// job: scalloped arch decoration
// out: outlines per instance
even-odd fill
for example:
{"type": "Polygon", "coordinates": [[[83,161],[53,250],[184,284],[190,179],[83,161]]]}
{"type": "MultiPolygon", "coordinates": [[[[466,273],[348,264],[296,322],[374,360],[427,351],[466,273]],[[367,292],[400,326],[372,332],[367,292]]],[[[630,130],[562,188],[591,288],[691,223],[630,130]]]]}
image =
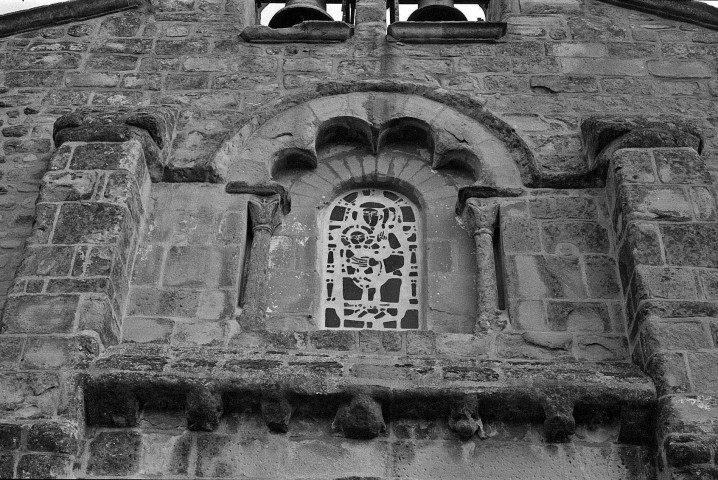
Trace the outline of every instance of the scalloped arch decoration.
{"type": "Polygon", "coordinates": [[[467,152],[461,158],[471,158],[472,164],[466,167],[477,174],[476,184],[488,186],[516,187],[535,184],[537,176],[533,158],[523,142],[509,126],[484,110],[477,114],[481,121],[450,106],[418,95],[390,92],[353,92],[311,99],[295,105],[267,119],[261,124],[249,124],[225,143],[215,157],[214,162],[222,177],[228,181],[243,181],[251,183],[267,183],[281,168],[281,162],[286,162],[286,152],[303,152],[291,163],[310,169],[317,165],[317,138],[322,143],[326,138],[326,126],[339,124],[361,126],[361,137],[373,136],[365,141],[374,149],[382,147],[381,143],[389,131],[402,122],[415,125],[425,125],[429,129],[430,141],[426,143],[431,150],[431,168],[440,168],[447,163],[444,156],[448,154],[455,158],[457,151],[467,152]]]}

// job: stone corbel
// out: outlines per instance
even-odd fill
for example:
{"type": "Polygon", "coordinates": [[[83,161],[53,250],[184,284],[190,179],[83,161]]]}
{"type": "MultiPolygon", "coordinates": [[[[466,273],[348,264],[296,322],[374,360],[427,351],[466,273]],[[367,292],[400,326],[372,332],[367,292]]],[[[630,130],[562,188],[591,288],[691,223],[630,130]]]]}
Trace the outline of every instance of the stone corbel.
{"type": "Polygon", "coordinates": [[[494,243],[494,237],[498,220],[499,206],[495,200],[485,200],[470,198],[466,203],[463,213],[465,224],[474,238],[476,249],[475,253],[477,274],[477,306],[478,316],[475,326],[475,334],[483,334],[495,329],[502,329],[504,325],[500,317],[498,288],[495,262],[494,243]]]}
{"type": "Polygon", "coordinates": [[[264,396],[263,397],[260,405],[263,418],[270,431],[278,433],[287,433],[292,414],[292,406],[285,396],[273,394],[264,396]]]}
{"type": "Polygon", "coordinates": [[[170,155],[171,146],[174,139],[178,112],[172,108],[154,106],[150,108],[116,108],[84,107],[63,116],[55,122],[53,132],[54,146],[59,147],[68,142],[126,142],[133,139],[139,141],[142,146],[148,171],[153,182],[163,181],[165,168],[170,155]]]}
{"type": "Polygon", "coordinates": [[[349,404],[339,408],[332,425],[333,429],[342,433],[347,437],[351,438],[368,439],[374,438],[386,430],[386,425],[383,418],[381,405],[371,397],[365,394],[358,394],[353,398],[349,404]]]}
{"type": "Polygon", "coordinates": [[[463,440],[467,440],[477,433],[479,437],[483,439],[487,438],[483,429],[483,425],[479,413],[479,403],[476,395],[467,395],[454,402],[452,406],[448,422],[449,428],[453,431],[463,440]]]}
{"type": "Polygon", "coordinates": [[[574,407],[574,398],[553,396],[544,398],[542,402],[545,415],[544,426],[544,434],[548,442],[564,443],[568,441],[570,436],[575,433],[575,421],[573,413],[574,407]]]}
{"type": "Polygon", "coordinates": [[[188,392],[186,400],[186,412],[188,429],[194,431],[214,431],[219,425],[220,420],[224,410],[223,405],[222,397],[220,393],[208,387],[196,387],[188,392]]]}
{"type": "Polygon", "coordinates": [[[605,168],[616,150],[626,148],[672,148],[689,147],[701,153],[704,141],[700,126],[695,122],[678,116],[644,117],[598,116],[588,118],[581,123],[581,130],[584,147],[584,152],[590,168],[605,168]]]}

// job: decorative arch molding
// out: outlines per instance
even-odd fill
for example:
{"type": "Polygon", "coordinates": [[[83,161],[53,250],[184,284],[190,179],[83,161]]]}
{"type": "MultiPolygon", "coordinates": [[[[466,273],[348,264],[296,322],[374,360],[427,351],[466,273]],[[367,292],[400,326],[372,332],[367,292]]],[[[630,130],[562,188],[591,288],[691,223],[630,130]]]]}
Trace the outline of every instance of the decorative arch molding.
{"type": "Polygon", "coordinates": [[[314,168],[317,164],[317,151],[322,145],[337,139],[345,132],[348,140],[365,144],[374,153],[396,138],[410,137],[414,132],[424,130],[427,136],[423,146],[429,148],[431,168],[459,167],[475,174],[476,185],[514,187],[543,185],[533,154],[513,128],[489,112],[478,102],[462,95],[431,87],[404,83],[367,81],[354,83],[330,83],[276,101],[262,108],[231,138],[225,142],[211,162],[219,177],[227,181],[244,181],[250,183],[265,183],[285,165],[296,167],[314,168]]]}

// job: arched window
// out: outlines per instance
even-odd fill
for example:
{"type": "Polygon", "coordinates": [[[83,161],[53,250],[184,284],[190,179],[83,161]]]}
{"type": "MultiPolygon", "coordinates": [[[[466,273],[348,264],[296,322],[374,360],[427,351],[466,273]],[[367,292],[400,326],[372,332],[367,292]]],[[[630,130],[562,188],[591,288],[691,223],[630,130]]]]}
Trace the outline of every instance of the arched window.
{"type": "Polygon", "coordinates": [[[423,253],[420,219],[416,207],[405,197],[395,192],[379,188],[365,188],[344,193],[329,206],[328,215],[323,225],[322,236],[322,324],[323,328],[357,328],[383,330],[418,329],[420,325],[423,253]]]}

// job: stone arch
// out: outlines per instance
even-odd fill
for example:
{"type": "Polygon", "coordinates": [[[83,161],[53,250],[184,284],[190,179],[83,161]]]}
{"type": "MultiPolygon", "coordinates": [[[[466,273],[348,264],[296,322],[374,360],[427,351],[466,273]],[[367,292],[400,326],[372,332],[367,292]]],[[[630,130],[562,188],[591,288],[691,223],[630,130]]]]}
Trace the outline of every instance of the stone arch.
{"type": "Polygon", "coordinates": [[[423,278],[420,290],[424,299],[420,304],[419,328],[446,333],[473,333],[476,310],[473,263],[461,260],[471,258],[474,247],[473,240],[456,220],[454,209],[459,188],[472,183],[471,179],[440,170],[434,170],[421,154],[398,145],[394,148],[383,149],[376,154],[361,146],[351,149],[335,149],[322,158],[316,168],[283,172],[275,179],[286,188],[292,199],[292,208],[272,238],[273,246],[270,250],[270,263],[274,267],[270,272],[267,325],[269,329],[288,330],[312,330],[321,327],[322,313],[319,294],[322,290],[321,235],[323,222],[328,218],[332,202],[346,192],[366,188],[390,190],[407,198],[416,207],[422,223],[420,244],[425,247],[420,266],[423,278]],[[293,266],[287,267],[283,252],[291,252],[293,266]],[[425,270],[430,264],[438,270],[429,277],[425,270]],[[280,294],[287,291],[296,292],[295,296],[280,294]]]}
{"type": "Polygon", "coordinates": [[[455,166],[463,162],[469,162],[463,168],[477,173],[476,184],[490,186],[540,186],[541,180],[533,155],[523,141],[510,126],[487,111],[477,102],[465,96],[426,86],[375,82],[321,84],[316,89],[279,100],[263,108],[232,137],[226,141],[213,160],[213,166],[221,178],[231,181],[240,180],[252,183],[266,183],[277,171],[276,162],[287,161],[279,152],[303,152],[294,158],[304,158],[299,164],[311,169],[316,163],[317,148],[343,128],[346,134],[348,127],[356,128],[354,140],[360,139],[374,151],[381,147],[380,142],[392,128],[425,126],[430,142],[430,163],[434,169],[450,163],[455,166]],[[444,159],[448,154],[452,161],[444,159]]]}

